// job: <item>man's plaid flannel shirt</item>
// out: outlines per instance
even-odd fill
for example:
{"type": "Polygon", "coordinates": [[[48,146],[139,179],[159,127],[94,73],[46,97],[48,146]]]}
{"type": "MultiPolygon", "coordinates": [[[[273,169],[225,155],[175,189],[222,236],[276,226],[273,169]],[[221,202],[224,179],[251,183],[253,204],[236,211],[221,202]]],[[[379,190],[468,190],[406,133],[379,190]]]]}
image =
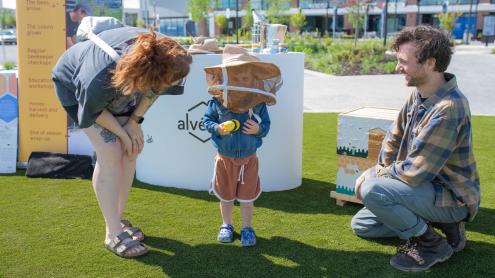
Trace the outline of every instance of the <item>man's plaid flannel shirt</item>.
{"type": "Polygon", "coordinates": [[[477,212],[480,202],[480,183],[473,152],[470,109],[466,97],[459,91],[454,74],[445,73],[446,83],[435,94],[424,101],[421,100],[419,92],[413,92],[401,110],[383,142],[376,169],[378,176],[390,176],[400,180],[411,186],[415,186],[427,182],[432,182],[435,188],[435,206],[440,207],[463,206],[469,206],[469,220],[473,219],[477,212]]]}

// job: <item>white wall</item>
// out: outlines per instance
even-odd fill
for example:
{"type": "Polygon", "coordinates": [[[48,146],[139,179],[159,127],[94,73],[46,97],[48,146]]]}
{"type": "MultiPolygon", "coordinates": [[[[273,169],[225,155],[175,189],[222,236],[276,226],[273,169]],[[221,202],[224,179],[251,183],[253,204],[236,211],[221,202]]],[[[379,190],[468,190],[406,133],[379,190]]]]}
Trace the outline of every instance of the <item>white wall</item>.
{"type": "MultiPolygon", "coordinates": [[[[193,63],[187,79],[184,96],[161,96],[146,114],[146,119],[143,123],[143,129],[145,137],[145,148],[138,158],[137,167],[137,179],[150,184],[198,190],[207,190],[212,176],[213,168],[213,161],[216,151],[209,140],[210,134],[198,125],[206,109],[205,102],[212,98],[207,91],[207,87],[205,75],[203,68],[221,63],[222,55],[217,54],[193,56],[193,63]],[[186,128],[179,128],[179,123],[186,122],[190,125],[186,128]]],[[[268,108],[271,120],[271,129],[258,152],[260,160],[260,172],[261,184],[263,191],[277,191],[295,188],[301,184],[302,176],[302,148],[304,55],[300,53],[291,53],[287,54],[267,55],[258,56],[262,61],[276,64],[280,68],[284,84],[277,94],[277,104],[268,108]]]]}
{"type": "Polygon", "coordinates": [[[0,7],[8,9],[16,9],[16,0],[0,0],[0,7]]]}

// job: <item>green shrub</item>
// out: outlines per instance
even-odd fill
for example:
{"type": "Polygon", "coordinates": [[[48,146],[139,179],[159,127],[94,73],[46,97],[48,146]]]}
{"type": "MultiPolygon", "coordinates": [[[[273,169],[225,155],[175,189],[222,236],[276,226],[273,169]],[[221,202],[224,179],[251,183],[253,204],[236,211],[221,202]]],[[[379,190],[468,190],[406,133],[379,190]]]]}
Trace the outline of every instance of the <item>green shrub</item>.
{"type": "Polygon", "coordinates": [[[321,38],[303,37],[292,36],[288,38],[288,45],[290,51],[302,52],[306,53],[305,64],[307,68],[322,72],[340,75],[371,74],[387,74],[394,73],[395,69],[395,57],[390,56],[385,54],[391,44],[384,46],[381,40],[365,40],[359,41],[354,47],[354,41],[341,39],[337,40],[332,40],[328,35],[321,38]]]}
{"type": "Polygon", "coordinates": [[[223,31],[227,25],[227,17],[223,15],[218,15],[213,19],[215,19],[215,23],[221,31],[222,33],[223,31]]]}
{"type": "Polygon", "coordinates": [[[393,61],[382,64],[379,66],[382,68],[384,72],[388,74],[392,74],[396,72],[395,70],[396,66],[396,62],[391,62],[393,61]]]}
{"type": "Polygon", "coordinates": [[[337,63],[333,63],[328,66],[328,72],[325,73],[332,73],[338,75],[344,75],[346,71],[342,65],[337,63]]]}
{"type": "Polygon", "coordinates": [[[3,65],[4,69],[7,70],[11,70],[15,68],[16,66],[17,65],[13,62],[5,62],[3,65]]]}
{"type": "Polygon", "coordinates": [[[362,60],[361,67],[361,73],[364,74],[368,74],[372,73],[373,70],[377,68],[376,67],[377,61],[376,56],[367,56],[362,60]]]}
{"type": "Polygon", "coordinates": [[[174,37],[174,41],[175,39],[179,44],[184,45],[191,45],[192,43],[192,38],[190,37],[174,37]]]}
{"type": "Polygon", "coordinates": [[[302,52],[306,54],[310,54],[313,53],[313,49],[304,45],[297,45],[291,49],[291,51],[300,52],[302,52]]]}

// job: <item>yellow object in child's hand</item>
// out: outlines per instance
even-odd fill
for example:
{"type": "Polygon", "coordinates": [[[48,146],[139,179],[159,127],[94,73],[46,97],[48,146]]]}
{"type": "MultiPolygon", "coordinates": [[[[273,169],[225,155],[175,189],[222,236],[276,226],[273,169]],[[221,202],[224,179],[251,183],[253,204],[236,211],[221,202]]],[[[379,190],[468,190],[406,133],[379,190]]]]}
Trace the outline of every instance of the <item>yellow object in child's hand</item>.
{"type": "Polygon", "coordinates": [[[222,124],[224,132],[233,132],[237,131],[240,127],[240,122],[238,120],[234,119],[232,120],[227,121],[222,124]]]}

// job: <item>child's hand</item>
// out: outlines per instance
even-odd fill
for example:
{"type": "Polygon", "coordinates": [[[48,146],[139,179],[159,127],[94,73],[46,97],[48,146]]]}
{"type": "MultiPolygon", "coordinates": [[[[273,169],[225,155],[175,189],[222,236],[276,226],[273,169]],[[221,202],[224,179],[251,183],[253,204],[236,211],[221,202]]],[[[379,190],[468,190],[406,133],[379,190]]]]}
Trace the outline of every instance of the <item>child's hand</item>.
{"type": "Polygon", "coordinates": [[[224,123],[222,123],[218,125],[217,129],[217,133],[222,136],[225,136],[230,134],[230,132],[229,131],[225,131],[223,124],[224,123]]]}
{"type": "Polygon", "coordinates": [[[246,121],[243,127],[242,132],[246,134],[254,135],[258,134],[260,128],[258,123],[250,119],[246,121]]]}

